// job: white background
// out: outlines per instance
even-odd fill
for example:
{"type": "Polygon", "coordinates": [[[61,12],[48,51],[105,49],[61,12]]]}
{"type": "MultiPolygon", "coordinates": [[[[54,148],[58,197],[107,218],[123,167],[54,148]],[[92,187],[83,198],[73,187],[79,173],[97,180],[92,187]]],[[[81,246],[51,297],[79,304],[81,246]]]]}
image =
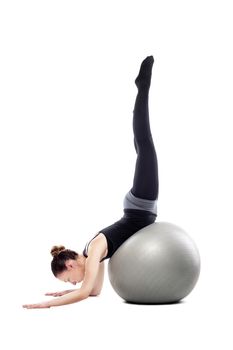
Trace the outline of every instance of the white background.
{"type": "Polygon", "coordinates": [[[136,349],[195,349],[202,348],[231,349],[230,325],[232,310],[232,177],[232,101],[233,83],[232,20],[231,1],[186,0],[140,1],[50,1],[7,1],[0,4],[0,167],[1,298],[2,340],[4,349],[70,349],[122,349],[127,346],[136,349]],[[175,305],[151,306],[127,305],[113,290],[108,280],[106,260],[105,285],[99,298],[89,298],[79,303],[56,308],[31,310],[23,309],[21,305],[47,300],[43,293],[67,289],[67,285],[54,278],[50,269],[50,248],[56,243],[81,252],[85,244],[97,231],[121,218],[123,214],[123,197],[132,185],[136,156],[133,144],[132,113],[137,90],[134,83],[142,60],[150,54],[155,57],[150,94],[150,120],[159,163],[160,189],[157,221],[169,221],[182,227],[193,237],[200,251],[202,266],[200,278],[194,290],[183,302],[175,305]]]}

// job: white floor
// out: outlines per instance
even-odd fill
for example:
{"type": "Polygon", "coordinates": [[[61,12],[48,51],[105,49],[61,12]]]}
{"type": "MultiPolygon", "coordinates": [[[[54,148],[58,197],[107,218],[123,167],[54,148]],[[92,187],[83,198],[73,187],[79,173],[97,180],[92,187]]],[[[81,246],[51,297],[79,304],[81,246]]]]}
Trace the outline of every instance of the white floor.
{"type": "Polygon", "coordinates": [[[138,305],[126,303],[114,292],[106,275],[104,287],[102,293],[99,297],[91,297],[79,303],[56,308],[29,310],[21,308],[20,302],[33,302],[45,300],[39,293],[33,295],[32,290],[21,295],[19,286],[13,291],[8,291],[7,303],[3,302],[1,307],[3,316],[1,341],[4,345],[4,349],[22,348],[27,349],[55,348],[59,350],[66,348],[109,349],[117,349],[131,346],[135,349],[170,349],[174,347],[183,350],[188,349],[192,350],[200,348],[232,349],[231,323],[232,305],[231,301],[232,291],[227,291],[227,286],[220,288],[217,284],[213,285],[209,279],[205,267],[195,288],[181,303],[169,305],[138,305]],[[11,293],[13,298],[8,298],[11,293]]]}

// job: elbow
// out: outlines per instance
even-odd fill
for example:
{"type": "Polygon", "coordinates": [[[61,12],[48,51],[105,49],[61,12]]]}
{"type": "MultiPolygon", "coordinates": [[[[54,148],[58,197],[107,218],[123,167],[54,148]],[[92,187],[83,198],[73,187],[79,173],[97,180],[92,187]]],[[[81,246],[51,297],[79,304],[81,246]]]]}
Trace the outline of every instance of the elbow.
{"type": "Polygon", "coordinates": [[[84,289],[83,291],[82,289],[81,296],[81,297],[83,300],[86,299],[90,296],[97,296],[99,293],[99,291],[93,289],[93,290],[88,289],[84,289]]]}
{"type": "Polygon", "coordinates": [[[89,295],[92,296],[99,296],[101,292],[101,289],[93,289],[89,295]]]}
{"type": "Polygon", "coordinates": [[[100,295],[100,292],[93,292],[89,295],[91,296],[95,296],[96,297],[100,295]]]}
{"type": "Polygon", "coordinates": [[[87,292],[89,291],[83,290],[80,289],[79,295],[77,297],[77,301],[79,301],[84,300],[88,298],[90,294],[87,292]]]}
{"type": "Polygon", "coordinates": [[[91,295],[89,293],[85,292],[83,293],[82,294],[82,300],[88,299],[87,298],[91,295]]]}

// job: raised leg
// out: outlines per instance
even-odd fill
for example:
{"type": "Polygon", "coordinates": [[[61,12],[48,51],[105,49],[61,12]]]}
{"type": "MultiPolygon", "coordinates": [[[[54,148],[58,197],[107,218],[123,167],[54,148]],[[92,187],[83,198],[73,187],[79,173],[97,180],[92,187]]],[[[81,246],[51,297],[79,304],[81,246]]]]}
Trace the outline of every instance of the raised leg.
{"type": "Polygon", "coordinates": [[[139,73],[135,81],[138,91],[135,102],[133,114],[134,145],[137,153],[137,157],[134,176],[133,185],[131,191],[135,197],[153,200],[158,198],[159,183],[158,178],[158,170],[157,157],[156,153],[150,128],[149,115],[149,91],[152,73],[152,68],[154,61],[153,56],[149,56],[142,62],[139,73]]]}

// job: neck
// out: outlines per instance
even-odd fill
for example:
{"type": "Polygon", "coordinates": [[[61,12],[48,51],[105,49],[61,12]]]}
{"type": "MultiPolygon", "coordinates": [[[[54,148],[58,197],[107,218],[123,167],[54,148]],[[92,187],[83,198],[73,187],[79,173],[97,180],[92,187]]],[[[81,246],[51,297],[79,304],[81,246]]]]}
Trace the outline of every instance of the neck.
{"type": "Polygon", "coordinates": [[[80,269],[82,270],[84,276],[85,269],[85,265],[86,257],[85,257],[81,254],[79,254],[79,255],[76,261],[77,261],[77,263],[80,269]]]}

